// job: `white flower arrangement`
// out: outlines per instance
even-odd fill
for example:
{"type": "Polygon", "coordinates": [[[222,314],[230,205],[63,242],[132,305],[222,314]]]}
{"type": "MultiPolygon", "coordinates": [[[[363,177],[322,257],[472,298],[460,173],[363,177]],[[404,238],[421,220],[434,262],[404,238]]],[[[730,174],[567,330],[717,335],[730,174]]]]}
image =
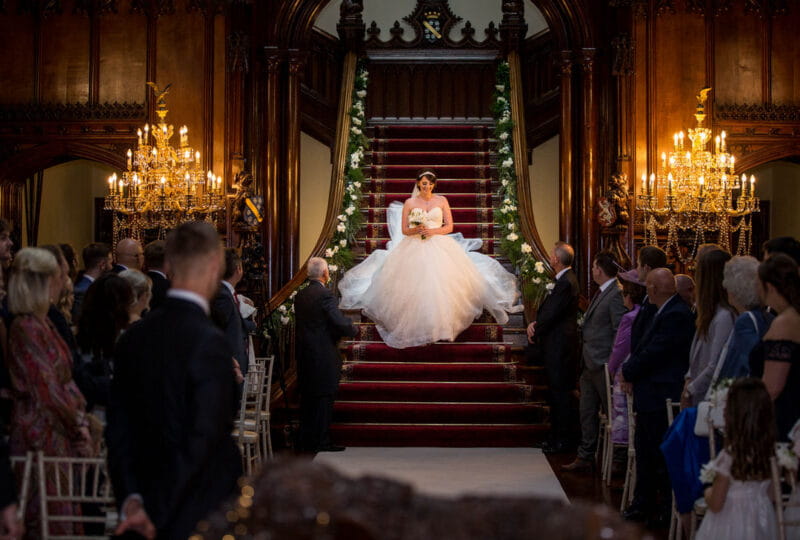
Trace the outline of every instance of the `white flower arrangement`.
{"type": "Polygon", "coordinates": [[[355,211],[355,207],[352,205],[345,209],[345,213],[349,216],[351,216],[355,211]]]}
{"type": "Polygon", "coordinates": [[[712,484],[716,476],[716,470],[712,467],[710,463],[705,463],[701,468],[699,476],[699,480],[704,484],[712,484]]]}
{"type": "Polygon", "coordinates": [[[496,124],[495,134],[497,141],[497,162],[498,176],[501,186],[496,199],[503,202],[495,213],[495,220],[502,231],[511,231],[506,235],[501,237],[501,250],[517,269],[521,279],[523,295],[527,303],[536,307],[552,289],[553,283],[543,263],[535,260],[532,246],[517,232],[521,230],[517,204],[518,197],[512,133],[514,125],[511,116],[511,107],[509,87],[509,66],[505,61],[498,66],[495,99],[493,108],[496,124]]]}
{"type": "Polygon", "coordinates": [[[347,239],[341,239],[339,242],[340,246],[342,247],[346,247],[347,245],[347,239]]]}
{"type": "Polygon", "coordinates": [[[794,471],[798,471],[798,457],[795,453],[792,446],[787,442],[778,442],[776,445],[776,457],[779,466],[787,470],[794,471]]]}
{"type": "MultiPolygon", "coordinates": [[[[346,225],[343,223],[339,223],[336,228],[338,232],[342,232],[342,233],[346,231],[346,225]]],[[[327,254],[326,257],[329,257],[327,254]]]]}
{"type": "Polygon", "coordinates": [[[424,211],[420,208],[413,208],[410,212],[408,218],[409,225],[416,227],[424,224],[426,219],[424,211]]]}

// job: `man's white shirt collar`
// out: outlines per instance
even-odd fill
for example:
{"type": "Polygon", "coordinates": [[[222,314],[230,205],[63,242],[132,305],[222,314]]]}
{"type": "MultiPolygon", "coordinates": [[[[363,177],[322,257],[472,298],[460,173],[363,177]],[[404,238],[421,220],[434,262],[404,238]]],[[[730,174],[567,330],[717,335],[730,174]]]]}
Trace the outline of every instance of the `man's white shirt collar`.
{"type": "Polygon", "coordinates": [[[193,291],[172,288],[167,291],[167,297],[171,298],[175,298],[191,302],[199,306],[207,315],[210,314],[210,308],[208,300],[193,291]]]}
{"type": "Polygon", "coordinates": [[[616,279],[617,278],[610,278],[599,287],[601,292],[605,291],[616,279]]]}
{"type": "Polygon", "coordinates": [[[234,287],[228,282],[224,280],[221,280],[222,285],[226,287],[228,289],[232,296],[236,295],[234,287]]]}
{"type": "Polygon", "coordinates": [[[555,275],[555,279],[557,280],[565,273],[572,268],[569,266],[560,271],[555,275]]]}

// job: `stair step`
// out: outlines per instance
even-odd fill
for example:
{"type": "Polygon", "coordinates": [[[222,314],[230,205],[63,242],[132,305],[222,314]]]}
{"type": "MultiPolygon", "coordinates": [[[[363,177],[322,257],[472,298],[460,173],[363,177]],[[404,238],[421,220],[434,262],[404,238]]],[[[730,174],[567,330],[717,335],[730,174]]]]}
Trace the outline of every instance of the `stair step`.
{"type": "Polygon", "coordinates": [[[484,139],[490,137],[493,133],[493,127],[485,125],[453,125],[445,126],[423,125],[379,125],[370,129],[370,136],[381,139],[394,138],[443,138],[447,139],[460,138],[465,138],[484,139]]]}
{"type": "MultiPolygon", "coordinates": [[[[453,208],[451,205],[451,211],[454,223],[481,222],[493,222],[493,209],[489,207],[475,208],[477,207],[467,208],[453,208]]],[[[386,223],[386,219],[387,211],[386,207],[370,207],[362,210],[367,221],[371,223],[386,223]]]]}
{"type": "Polygon", "coordinates": [[[454,401],[463,402],[507,401],[522,402],[531,400],[534,394],[534,387],[520,383],[492,382],[438,382],[416,381],[359,381],[340,383],[337,399],[348,401],[393,401],[404,402],[411,401],[450,402],[454,401]]]}
{"type": "MultiPolygon", "coordinates": [[[[461,193],[489,193],[493,192],[492,181],[490,178],[484,176],[473,178],[449,178],[437,180],[435,191],[440,194],[461,193]]],[[[385,178],[373,176],[371,180],[367,183],[367,192],[372,193],[387,193],[410,194],[413,189],[416,182],[416,177],[410,178],[395,178],[391,177],[385,178]]]]}
{"type": "Polygon", "coordinates": [[[408,446],[451,447],[527,447],[534,446],[545,440],[549,429],[548,424],[465,424],[461,425],[431,424],[413,424],[407,425],[372,423],[333,424],[331,430],[332,438],[335,443],[347,446],[408,446]]]}
{"type": "Polygon", "coordinates": [[[511,362],[505,363],[494,362],[478,363],[451,363],[367,362],[348,362],[343,365],[342,374],[342,381],[355,382],[366,380],[404,381],[410,380],[431,382],[436,381],[463,381],[520,382],[516,373],[516,364],[511,362]]]}
{"type": "MultiPolygon", "coordinates": [[[[488,164],[484,165],[441,165],[421,162],[416,164],[398,165],[372,165],[366,167],[366,175],[372,178],[386,178],[415,180],[421,169],[432,168],[436,174],[437,178],[454,180],[457,179],[477,179],[490,178],[495,170],[494,166],[488,164]]],[[[437,190],[439,190],[439,184],[442,182],[437,181],[437,190]]]]}
{"type": "Polygon", "coordinates": [[[427,151],[373,151],[369,153],[370,164],[375,165],[415,165],[421,163],[436,163],[438,167],[445,165],[490,165],[493,159],[493,153],[486,151],[481,152],[459,151],[427,151]]]}
{"type": "Polygon", "coordinates": [[[405,138],[401,139],[395,138],[391,139],[385,138],[380,139],[373,139],[370,144],[370,148],[375,152],[399,151],[491,151],[495,143],[493,139],[484,138],[480,139],[464,138],[405,138]]]}
{"type": "MultiPolygon", "coordinates": [[[[386,245],[389,240],[388,236],[383,238],[365,238],[363,242],[365,254],[369,254],[376,249],[386,249],[386,245]]],[[[482,238],[483,243],[481,247],[477,252],[488,255],[499,259],[500,257],[495,251],[499,246],[499,241],[493,238],[482,238]]]]}
{"type": "Polygon", "coordinates": [[[510,358],[511,349],[510,345],[504,344],[474,343],[458,343],[440,342],[425,346],[402,349],[394,349],[381,342],[368,343],[364,342],[345,342],[343,351],[348,359],[354,361],[368,361],[375,360],[401,362],[405,361],[456,362],[485,362],[489,361],[508,362],[510,358]]]}
{"type": "MultiPolygon", "coordinates": [[[[503,327],[497,324],[482,324],[473,324],[456,337],[456,342],[481,342],[503,342],[503,327]]],[[[355,340],[364,341],[381,341],[374,323],[368,322],[356,324],[358,333],[355,340]]]]}
{"type": "MultiPolygon", "coordinates": [[[[398,201],[402,203],[409,198],[413,189],[414,179],[409,179],[403,186],[402,191],[393,193],[377,192],[369,192],[363,195],[368,207],[375,207],[384,208],[394,201],[398,201]]],[[[447,193],[447,198],[451,207],[492,207],[492,200],[493,196],[490,192],[478,193],[447,193]]]]}
{"type": "MultiPolygon", "coordinates": [[[[479,238],[487,240],[494,238],[495,234],[495,223],[463,223],[456,222],[453,227],[453,233],[461,233],[467,238],[479,238]]],[[[365,234],[366,238],[387,238],[389,235],[387,223],[372,223],[364,226],[361,231],[365,234]]]]}
{"type": "Polygon", "coordinates": [[[548,409],[537,403],[444,403],[410,402],[401,403],[391,402],[367,402],[337,401],[334,408],[334,422],[341,423],[355,422],[362,423],[390,423],[443,424],[465,423],[480,424],[518,424],[542,422],[547,421],[548,409]]]}

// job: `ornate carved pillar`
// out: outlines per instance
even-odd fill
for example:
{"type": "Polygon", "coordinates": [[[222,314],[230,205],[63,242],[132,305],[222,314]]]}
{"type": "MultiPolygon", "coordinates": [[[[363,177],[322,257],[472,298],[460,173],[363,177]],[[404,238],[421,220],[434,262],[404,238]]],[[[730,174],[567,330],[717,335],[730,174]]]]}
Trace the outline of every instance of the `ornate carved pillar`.
{"type": "Polygon", "coordinates": [[[587,292],[592,285],[592,279],[589,271],[591,258],[599,246],[599,238],[595,221],[594,211],[596,193],[599,188],[596,176],[596,160],[599,144],[597,130],[597,124],[598,112],[595,100],[594,80],[596,48],[583,48],[581,61],[583,70],[582,91],[582,152],[581,198],[580,209],[582,237],[575,240],[579,243],[582,256],[582,274],[587,292]]]}
{"type": "MultiPolygon", "coordinates": [[[[616,175],[612,180],[620,186],[616,189],[621,190],[624,183],[626,198],[626,211],[629,204],[626,194],[634,188],[627,183],[636,177],[634,168],[632,143],[634,135],[634,126],[632,121],[634,113],[634,106],[633,102],[634,44],[628,34],[624,33],[619,35],[612,40],[613,55],[612,64],[612,75],[614,79],[616,95],[616,101],[615,105],[617,130],[616,151],[616,170],[621,177],[616,175]]],[[[601,231],[603,238],[603,244],[616,252],[620,259],[621,264],[626,265],[630,263],[629,255],[624,246],[632,243],[632,231],[627,225],[627,218],[624,225],[612,228],[606,227],[601,231]],[[623,241],[623,235],[629,237],[623,241]]],[[[607,190],[613,189],[609,184],[607,190]]]]}
{"type": "Polygon", "coordinates": [[[284,176],[283,203],[284,216],[282,222],[283,272],[283,279],[285,283],[293,278],[299,267],[300,185],[300,88],[302,74],[306,59],[304,54],[297,51],[290,51],[288,59],[288,79],[286,91],[286,100],[285,117],[286,121],[285,132],[286,156],[284,176]]]}
{"type": "Polygon", "coordinates": [[[572,112],[573,108],[572,99],[572,86],[573,52],[568,50],[563,50],[560,55],[561,79],[560,91],[561,99],[561,125],[559,142],[560,148],[560,209],[559,238],[569,243],[573,242],[574,231],[573,216],[573,152],[572,141],[573,137],[572,122],[572,112]]]}
{"type": "Polygon", "coordinates": [[[363,0],[346,0],[341,3],[340,8],[340,18],[337,24],[337,31],[346,51],[360,52],[363,47],[366,26],[362,19],[363,5],[363,0]]]}
{"type": "Polygon", "coordinates": [[[259,178],[265,203],[265,218],[262,223],[263,228],[262,233],[268,277],[267,296],[271,296],[280,289],[282,283],[282,270],[280,225],[282,218],[279,183],[281,142],[283,137],[281,122],[281,81],[283,58],[281,51],[273,47],[265,47],[264,91],[256,99],[261,109],[262,115],[258,120],[260,124],[259,136],[256,142],[260,147],[257,152],[262,156],[262,173],[259,178]]]}

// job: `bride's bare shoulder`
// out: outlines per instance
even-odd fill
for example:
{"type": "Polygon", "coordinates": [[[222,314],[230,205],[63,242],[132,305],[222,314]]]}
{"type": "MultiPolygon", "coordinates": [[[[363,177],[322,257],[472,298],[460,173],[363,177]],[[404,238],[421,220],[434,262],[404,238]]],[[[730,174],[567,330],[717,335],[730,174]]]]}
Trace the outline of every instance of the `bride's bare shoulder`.
{"type": "Polygon", "coordinates": [[[441,195],[436,195],[436,197],[438,197],[437,201],[440,205],[444,206],[445,205],[449,205],[449,201],[448,200],[445,196],[441,195]]]}
{"type": "Polygon", "coordinates": [[[404,203],[404,207],[408,207],[412,205],[416,199],[415,197],[411,197],[407,199],[406,199],[404,203]]]}

